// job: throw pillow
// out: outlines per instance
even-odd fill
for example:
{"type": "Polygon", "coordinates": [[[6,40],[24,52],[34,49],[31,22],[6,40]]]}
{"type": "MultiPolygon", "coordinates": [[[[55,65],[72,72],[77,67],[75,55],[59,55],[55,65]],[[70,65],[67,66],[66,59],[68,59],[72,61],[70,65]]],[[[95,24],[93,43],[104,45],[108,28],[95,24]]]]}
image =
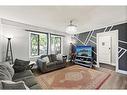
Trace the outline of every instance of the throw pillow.
{"type": "Polygon", "coordinates": [[[16,82],[10,81],[4,81],[6,80],[2,81],[4,80],[1,81],[2,85],[3,90],[4,89],[9,89],[7,90],[12,89],[16,90],[17,89],[18,90],[19,89],[23,90],[21,89],[29,89],[25,84],[23,81],[16,82]]]}
{"type": "Polygon", "coordinates": [[[44,57],[43,56],[42,60],[47,63],[49,63],[50,62],[48,56],[44,57]]]}
{"type": "Polygon", "coordinates": [[[16,59],[13,66],[15,73],[21,72],[26,70],[29,65],[30,61],[27,61],[16,59]]]}
{"type": "Polygon", "coordinates": [[[57,60],[63,60],[63,58],[62,54],[57,54],[57,60]]]}

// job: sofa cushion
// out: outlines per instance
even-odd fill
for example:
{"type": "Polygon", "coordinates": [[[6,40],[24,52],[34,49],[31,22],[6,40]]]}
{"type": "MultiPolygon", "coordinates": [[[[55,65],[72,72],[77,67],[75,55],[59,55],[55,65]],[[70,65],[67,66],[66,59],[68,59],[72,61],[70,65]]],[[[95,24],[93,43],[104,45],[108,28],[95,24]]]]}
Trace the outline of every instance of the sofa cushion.
{"type": "Polygon", "coordinates": [[[37,84],[37,81],[36,81],[34,76],[29,76],[31,77],[25,77],[23,80],[28,87],[31,87],[37,84]]]}
{"type": "Polygon", "coordinates": [[[5,81],[1,81],[2,85],[2,89],[9,89],[7,90],[11,89],[12,90],[13,89],[15,90],[18,89],[16,90],[21,89],[29,89],[25,84],[23,81],[16,82],[4,80],[5,81]]]}
{"type": "Polygon", "coordinates": [[[52,62],[51,62],[47,64],[47,68],[50,68],[55,67],[56,69],[56,61],[52,62]]]}
{"type": "Polygon", "coordinates": [[[27,61],[16,59],[13,66],[15,72],[21,72],[26,70],[29,65],[30,61],[27,61]]]}
{"type": "Polygon", "coordinates": [[[34,76],[30,76],[22,78],[21,78],[13,81],[17,82],[20,81],[24,81],[25,83],[29,88],[32,87],[32,86],[37,84],[37,83],[34,76]]]}
{"type": "Polygon", "coordinates": [[[33,72],[32,74],[31,70],[25,70],[25,71],[17,73],[15,73],[12,79],[13,80],[21,79],[25,77],[32,76],[33,76],[33,72]]]}
{"type": "Polygon", "coordinates": [[[55,61],[56,65],[64,64],[63,61],[59,60],[55,61]]]}
{"type": "Polygon", "coordinates": [[[10,69],[9,71],[9,67],[6,66],[9,66],[5,63],[4,65],[4,63],[0,63],[0,80],[12,80],[12,75],[13,75],[11,71],[10,69]]]}

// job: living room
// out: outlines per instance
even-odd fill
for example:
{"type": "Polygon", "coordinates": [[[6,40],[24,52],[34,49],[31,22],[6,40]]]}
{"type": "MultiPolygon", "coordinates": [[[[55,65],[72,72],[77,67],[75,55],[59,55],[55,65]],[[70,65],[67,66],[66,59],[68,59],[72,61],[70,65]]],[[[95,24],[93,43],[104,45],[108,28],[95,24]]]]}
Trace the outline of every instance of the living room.
{"type": "Polygon", "coordinates": [[[126,89],[127,87],[127,39],[126,35],[127,27],[127,6],[0,6],[0,62],[0,73],[0,80],[2,80],[0,84],[0,89],[12,89],[10,90],[19,89],[40,89],[38,90],[45,89],[95,89],[126,89]],[[8,70],[4,77],[5,71],[4,70],[8,70]],[[5,69],[5,63],[8,67],[5,69]],[[8,64],[9,63],[12,65],[8,66],[8,64]]]}

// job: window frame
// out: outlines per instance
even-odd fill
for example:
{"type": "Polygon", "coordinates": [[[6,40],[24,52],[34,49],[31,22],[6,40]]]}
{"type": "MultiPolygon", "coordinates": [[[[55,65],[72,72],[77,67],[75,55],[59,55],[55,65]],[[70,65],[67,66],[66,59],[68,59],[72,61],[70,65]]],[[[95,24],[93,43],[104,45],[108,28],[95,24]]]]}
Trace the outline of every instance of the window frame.
{"type": "Polygon", "coordinates": [[[37,57],[43,54],[40,54],[40,34],[46,34],[47,38],[46,36],[47,40],[47,50],[46,55],[48,55],[48,51],[49,47],[48,49],[49,45],[49,42],[48,37],[49,39],[48,34],[49,33],[42,32],[38,32],[34,31],[36,32],[32,31],[32,33],[31,31],[29,35],[31,36],[29,36],[30,38],[29,37],[30,43],[30,50],[29,48],[30,52],[30,57],[37,57]],[[38,54],[36,55],[32,55],[32,46],[31,35],[33,34],[38,35],[38,54]]]}
{"type": "Polygon", "coordinates": [[[62,42],[61,38],[62,36],[55,34],[50,33],[50,53],[51,51],[51,38],[52,34],[54,36],[60,37],[60,53],[57,54],[60,54],[62,53],[62,44],[61,46],[62,42]]]}

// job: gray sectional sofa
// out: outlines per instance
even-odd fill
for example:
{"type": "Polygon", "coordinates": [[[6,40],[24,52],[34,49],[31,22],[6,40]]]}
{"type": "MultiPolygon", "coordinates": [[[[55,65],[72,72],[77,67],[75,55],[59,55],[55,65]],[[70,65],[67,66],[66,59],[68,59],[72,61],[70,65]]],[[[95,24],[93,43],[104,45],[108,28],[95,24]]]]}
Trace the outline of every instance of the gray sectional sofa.
{"type": "Polygon", "coordinates": [[[25,89],[23,86],[22,88],[23,84],[28,88],[26,89],[42,89],[39,85],[35,79],[35,78],[32,72],[30,71],[32,70],[25,70],[21,72],[15,73],[14,70],[11,65],[7,62],[1,62],[0,65],[0,89],[11,89],[9,90],[13,89],[11,90],[20,89],[25,89]]]}

